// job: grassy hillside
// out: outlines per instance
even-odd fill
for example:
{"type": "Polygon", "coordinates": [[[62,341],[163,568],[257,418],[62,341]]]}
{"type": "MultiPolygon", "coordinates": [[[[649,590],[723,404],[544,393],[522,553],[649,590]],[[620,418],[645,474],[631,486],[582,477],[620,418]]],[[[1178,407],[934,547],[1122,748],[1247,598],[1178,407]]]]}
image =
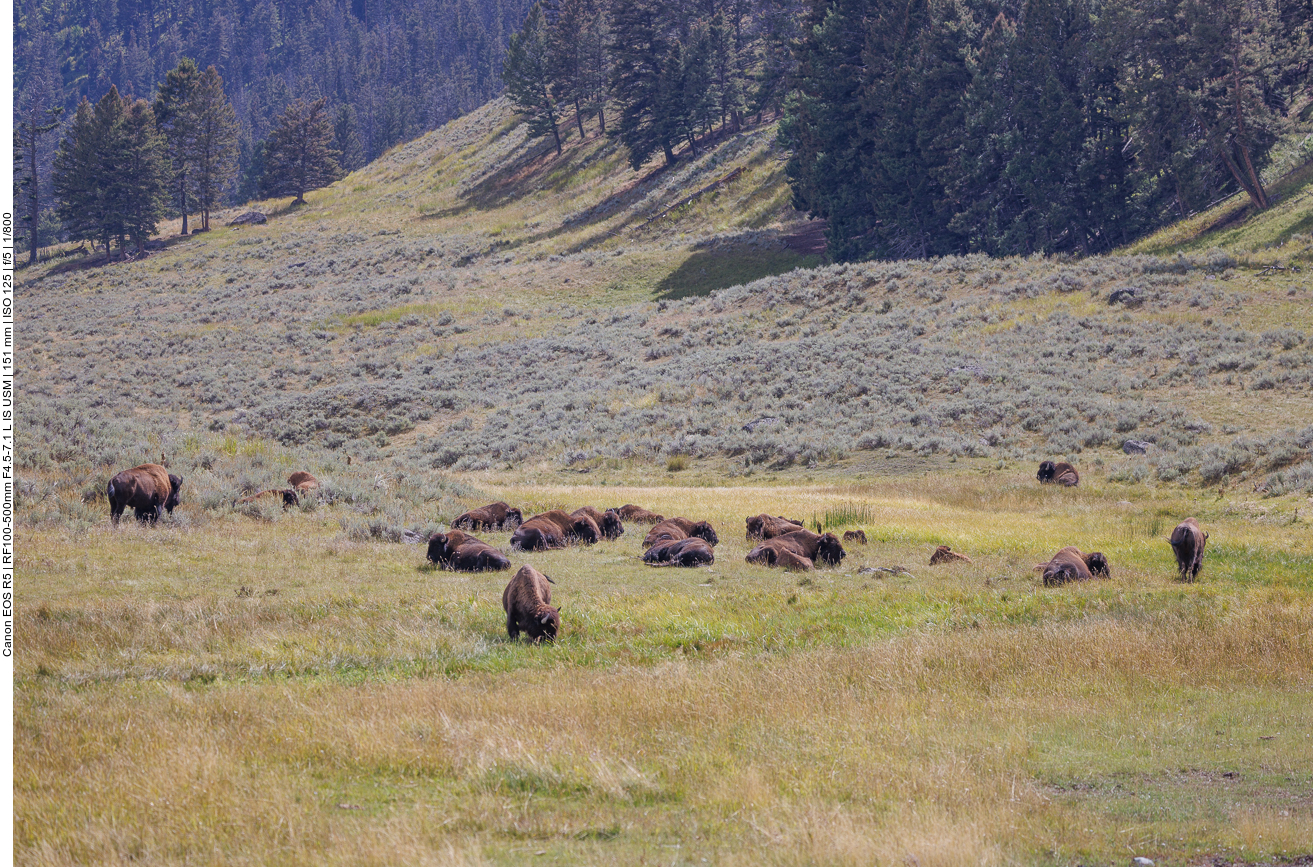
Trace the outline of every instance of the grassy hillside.
{"type": "Polygon", "coordinates": [[[268,202],[269,223],[178,239],[143,261],[103,266],[70,257],[20,272],[19,582],[14,825],[21,863],[442,863],[1113,864],[1141,854],[1161,864],[1284,863],[1313,854],[1313,709],[1307,700],[1313,668],[1313,316],[1307,174],[1291,176],[1271,214],[1215,216],[1117,256],[1079,261],[971,258],[827,266],[802,215],[792,212],[771,124],[728,137],[662,171],[632,172],[614,141],[570,138],[564,156],[534,144],[498,102],[389,154],[293,210],[268,202]],[[650,569],[640,563],[642,525],[593,548],[512,556],[554,575],[565,627],[553,648],[507,642],[499,594],[508,576],[432,572],[411,540],[494,498],[534,511],[631,503],[714,522],[722,540],[709,570],[650,569]],[[838,567],[800,575],[747,565],[743,518],[762,511],[867,534],[838,567]],[[108,526],[104,486],[112,471],[163,455],[184,478],[183,505],[159,527],[108,526]],[[1045,589],[1031,568],[1067,543],[1108,554],[1113,580],[1045,589]],[[1178,585],[1166,534],[1191,513],[1211,534],[1202,582],[1178,585]],[[293,509],[233,502],[245,492],[281,485],[294,468],[315,472],[326,490],[293,509]],[[1054,491],[1033,479],[1040,458],[1071,459],[1082,471],[1080,488],[1054,491]],[[939,543],[970,554],[971,564],[925,566],[939,543]]]}

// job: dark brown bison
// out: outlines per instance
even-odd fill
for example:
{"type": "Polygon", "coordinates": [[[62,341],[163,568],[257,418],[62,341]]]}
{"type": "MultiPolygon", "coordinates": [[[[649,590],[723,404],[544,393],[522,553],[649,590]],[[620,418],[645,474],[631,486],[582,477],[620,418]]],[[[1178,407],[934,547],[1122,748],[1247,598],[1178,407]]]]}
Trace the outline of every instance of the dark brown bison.
{"type": "Polygon", "coordinates": [[[561,510],[552,510],[529,518],[516,529],[511,539],[511,547],[523,550],[542,550],[565,547],[575,541],[587,544],[595,544],[602,536],[595,522],[586,515],[575,517],[561,510]]]}
{"type": "Polygon", "coordinates": [[[745,561],[752,564],[798,571],[811,571],[814,567],[813,561],[801,553],[793,542],[786,540],[781,536],[761,542],[745,556],[745,561]]]}
{"type": "Polygon", "coordinates": [[[301,493],[320,488],[320,484],[316,477],[305,471],[297,471],[288,476],[287,482],[293,489],[301,493]]]}
{"type": "Polygon", "coordinates": [[[710,523],[705,521],[695,522],[689,519],[681,517],[672,517],[664,520],[652,528],[644,539],[643,548],[649,548],[659,541],[668,540],[677,540],[692,537],[702,538],[713,546],[718,544],[718,535],[710,523]]]}
{"type": "Polygon", "coordinates": [[[454,571],[466,572],[497,571],[510,568],[511,563],[500,551],[488,544],[458,530],[454,529],[447,533],[436,533],[428,540],[427,559],[440,567],[454,571]]]}
{"type": "Polygon", "coordinates": [[[1095,577],[1110,578],[1111,574],[1109,565],[1105,555],[1100,552],[1084,554],[1073,545],[1061,549],[1049,562],[1036,567],[1042,573],[1044,586],[1059,586],[1070,582],[1090,580],[1095,577]]]}
{"type": "Polygon", "coordinates": [[[509,638],[516,639],[521,631],[534,641],[554,641],[559,631],[560,621],[560,610],[550,606],[551,594],[549,583],[553,583],[549,577],[528,565],[523,565],[511,579],[503,592],[503,605],[507,618],[506,623],[509,638]]]}
{"type": "Polygon", "coordinates": [[[952,551],[949,546],[941,545],[935,551],[930,558],[929,565],[940,565],[945,563],[958,562],[972,563],[971,559],[965,555],[952,551]]]}
{"type": "Polygon", "coordinates": [[[587,506],[574,511],[571,516],[577,518],[584,515],[592,519],[597,526],[603,538],[613,541],[619,538],[624,532],[623,524],[616,510],[608,510],[604,512],[594,507],[587,506]]]}
{"type": "Polygon", "coordinates": [[[1178,566],[1179,580],[1193,582],[1197,577],[1201,568],[1203,556],[1208,534],[1201,530],[1195,518],[1189,517],[1180,523],[1173,531],[1170,538],[1170,544],[1175,554],[1178,566]]]}
{"type": "Polygon", "coordinates": [[[854,542],[863,545],[868,544],[867,536],[862,529],[845,531],[842,538],[843,542],[854,542]]]}
{"type": "Polygon", "coordinates": [[[269,489],[249,495],[238,500],[236,504],[245,504],[255,502],[262,499],[281,498],[284,510],[299,505],[299,498],[295,489],[269,489]]]}
{"type": "Polygon", "coordinates": [[[1071,464],[1064,462],[1055,463],[1047,460],[1041,463],[1036,478],[1042,483],[1055,483],[1069,487],[1073,487],[1079,485],[1079,474],[1071,464]]]}
{"type": "Polygon", "coordinates": [[[520,509],[509,507],[505,502],[497,502],[463,513],[450,523],[453,528],[472,530],[507,530],[516,528],[524,522],[520,509]]]}
{"type": "Polygon", "coordinates": [[[793,564],[796,569],[793,556],[786,556],[786,553],[801,557],[813,564],[822,563],[836,566],[847,555],[838,539],[832,533],[816,534],[803,528],[763,542],[747,554],[746,561],[760,565],[782,565],[793,564]]]}
{"type": "Polygon", "coordinates": [[[643,561],[649,565],[691,567],[713,564],[715,559],[712,547],[706,540],[698,537],[690,537],[682,539],[663,540],[650,547],[643,555],[643,561]]]}
{"type": "Polygon", "coordinates": [[[627,504],[615,510],[622,520],[642,523],[657,524],[664,520],[664,516],[650,511],[634,504],[627,504]]]}
{"type": "Polygon", "coordinates": [[[159,519],[162,510],[166,510],[171,514],[180,499],[181,476],[169,474],[163,466],[147,463],[116,474],[108,483],[106,491],[110,505],[112,522],[117,525],[126,507],[131,506],[137,519],[142,522],[153,523],[159,519]]]}
{"type": "Polygon", "coordinates": [[[806,527],[803,522],[778,516],[772,516],[764,514],[746,518],[746,537],[749,541],[769,539],[806,527]]]}

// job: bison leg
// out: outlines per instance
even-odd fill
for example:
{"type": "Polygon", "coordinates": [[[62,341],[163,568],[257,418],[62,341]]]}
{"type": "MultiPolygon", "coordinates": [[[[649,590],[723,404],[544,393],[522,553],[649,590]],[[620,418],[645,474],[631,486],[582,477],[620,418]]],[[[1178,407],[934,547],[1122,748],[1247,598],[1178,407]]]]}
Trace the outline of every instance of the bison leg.
{"type": "Polygon", "coordinates": [[[514,615],[508,614],[507,619],[507,630],[509,638],[513,640],[517,639],[520,631],[514,615]]]}

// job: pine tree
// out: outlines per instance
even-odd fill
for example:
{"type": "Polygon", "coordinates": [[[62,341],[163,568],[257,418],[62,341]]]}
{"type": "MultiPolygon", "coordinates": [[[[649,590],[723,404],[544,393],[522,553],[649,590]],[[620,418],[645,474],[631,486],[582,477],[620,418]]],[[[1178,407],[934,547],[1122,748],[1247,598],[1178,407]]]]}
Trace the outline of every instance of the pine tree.
{"type": "Polygon", "coordinates": [[[552,65],[546,21],[541,2],[532,7],[520,31],[511,37],[502,72],[510,99],[526,120],[531,137],[541,137],[551,133],[558,155],[562,153],[562,144],[558,124],[558,111],[553,92],[552,65]]]}
{"type": "Polygon", "coordinates": [[[191,149],[193,116],[190,110],[190,103],[199,84],[201,73],[192,59],[184,57],[173,70],[168,72],[158,88],[154,106],[157,121],[165,139],[174,174],[172,186],[175,192],[175,201],[182,218],[181,233],[187,235],[189,210],[188,195],[190,188],[188,173],[192,156],[191,149]]]}
{"type": "Polygon", "coordinates": [[[201,211],[202,230],[209,231],[210,212],[218,202],[224,190],[231,186],[235,177],[237,149],[237,123],[235,111],[224,93],[223,79],[212,64],[201,76],[186,106],[186,111],[189,116],[190,139],[188,143],[188,161],[193,166],[191,182],[196,201],[201,211]]]}
{"type": "Polygon", "coordinates": [[[110,187],[113,212],[120,227],[120,249],[124,235],[131,239],[139,254],[144,254],[148,237],[156,231],[159,220],[165,215],[170,171],[165,142],[158,130],[152,107],[142,99],[128,103],[125,99],[120,123],[113,140],[112,162],[114,174],[110,187]]]}
{"type": "Polygon", "coordinates": [[[364,153],[359,134],[359,129],[355,108],[348,103],[339,107],[335,117],[334,128],[334,146],[341,156],[341,168],[348,172],[359,168],[365,164],[364,153]]]}
{"type": "Polygon", "coordinates": [[[72,239],[103,240],[108,253],[108,239],[103,233],[103,214],[104,206],[100,178],[99,139],[94,106],[84,97],[78,105],[73,118],[63,135],[53,163],[53,183],[58,204],[56,212],[72,239]]]}
{"type": "Polygon", "coordinates": [[[680,74],[676,59],[678,32],[673,19],[679,10],[659,0],[614,0],[612,7],[612,71],[611,92],[618,109],[617,135],[629,151],[631,166],[637,171],[659,148],[668,166],[675,162],[674,146],[679,134],[680,74]]]}
{"type": "Polygon", "coordinates": [[[48,133],[58,128],[64,108],[58,106],[42,110],[38,105],[32,104],[14,129],[15,170],[14,175],[16,200],[21,197],[27,209],[26,218],[29,228],[28,239],[30,243],[29,264],[37,264],[40,242],[38,229],[41,215],[40,200],[40,175],[38,167],[39,140],[48,133]]]}
{"type": "Polygon", "coordinates": [[[264,150],[265,168],[262,181],[262,191],[266,196],[295,195],[294,203],[305,203],[304,192],[326,186],[342,176],[333,147],[334,129],[326,108],[327,98],[321,98],[313,102],[297,100],[287,107],[266,141],[264,150]]]}

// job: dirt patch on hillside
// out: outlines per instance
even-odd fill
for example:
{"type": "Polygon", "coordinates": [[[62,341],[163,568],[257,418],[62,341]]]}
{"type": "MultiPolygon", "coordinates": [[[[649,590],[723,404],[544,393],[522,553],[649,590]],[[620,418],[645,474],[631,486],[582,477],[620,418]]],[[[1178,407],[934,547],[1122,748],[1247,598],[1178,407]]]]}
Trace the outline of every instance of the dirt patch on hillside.
{"type": "Polygon", "coordinates": [[[801,226],[798,232],[784,236],[784,241],[789,249],[802,255],[822,255],[826,252],[827,246],[825,232],[828,226],[828,221],[821,219],[809,221],[801,226]]]}

